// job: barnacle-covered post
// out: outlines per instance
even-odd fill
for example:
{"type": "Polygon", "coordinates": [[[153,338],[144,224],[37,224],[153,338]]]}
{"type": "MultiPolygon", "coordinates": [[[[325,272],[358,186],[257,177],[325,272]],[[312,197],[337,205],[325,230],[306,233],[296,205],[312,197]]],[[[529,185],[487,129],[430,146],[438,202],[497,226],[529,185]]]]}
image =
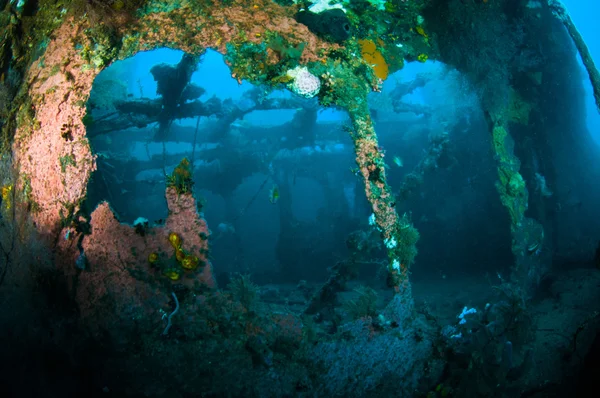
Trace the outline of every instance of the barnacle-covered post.
{"type": "MultiPolygon", "coordinates": [[[[382,40],[366,38],[349,45],[349,50],[352,55],[360,54],[362,56],[352,58],[347,65],[332,66],[323,77],[327,80],[333,76],[335,80],[339,79],[343,84],[325,84],[325,88],[330,90],[330,94],[321,94],[321,102],[326,104],[328,98],[333,98],[332,102],[348,111],[353,126],[349,131],[353,141],[357,164],[365,186],[365,192],[373,212],[368,223],[377,227],[381,234],[388,254],[388,284],[395,291],[394,308],[398,305],[409,314],[413,304],[409,279],[410,267],[417,253],[416,244],[419,238],[419,234],[407,214],[399,215],[396,206],[396,199],[387,183],[384,156],[379,144],[367,100],[368,92],[380,90],[383,82],[392,71],[402,68],[404,56],[424,62],[428,57],[421,53],[429,48],[424,31],[420,27],[420,33],[416,37],[413,55],[396,53],[401,46],[387,46],[389,58],[395,63],[389,65],[375,43],[384,44],[382,40]]],[[[404,18],[410,21],[421,21],[419,5],[412,4],[401,7],[404,18]]]]}
{"type": "Polygon", "coordinates": [[[411,286],[409,280],[409,266],[416,253],[415,244],[419,234],[405,217],[400,218],[395,207],[395,198],[386,181],[384,157],[379,147],[378,141],[367,103],[365,91],[364,97],[353,97],[353,101],[347,105],[353,127],[351,133],[356,155],[356,161],[365,185],[365,192],[374,212],[369,223],[375,224],[383,236],[384,242],[388,252],[388,266],[389,276],[388,281],[403,304],[411,306],[412,302],[411,286]],[[403,237],[402,231],[408,232],[403,237]]]}

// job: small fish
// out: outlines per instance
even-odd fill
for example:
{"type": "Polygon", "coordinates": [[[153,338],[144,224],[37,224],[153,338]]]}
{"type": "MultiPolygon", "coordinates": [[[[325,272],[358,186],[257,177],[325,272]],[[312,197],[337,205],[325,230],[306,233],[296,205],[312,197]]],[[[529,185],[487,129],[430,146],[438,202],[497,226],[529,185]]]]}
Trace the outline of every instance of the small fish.
{"type": "Polygon", "coordinates": [[[538,255],[541,253],[542,249],[540,242],[534,242],[527,247],[527,250],[528,254],[532,255],[533,254],[538,255]]]}
{"type": "Polygon", "coordinates": [[[279,189],[277,185],[278,184],[274,184],[269,193],[269,200],[272,204],[276,204],[279,198],[279,189]]]}
{"type": "Polygon", "coordinates": [[[403,163],[402,159],[398,156],[395,156],[393,159],[394,164],[399,167],[403,167],[403,163]]]}

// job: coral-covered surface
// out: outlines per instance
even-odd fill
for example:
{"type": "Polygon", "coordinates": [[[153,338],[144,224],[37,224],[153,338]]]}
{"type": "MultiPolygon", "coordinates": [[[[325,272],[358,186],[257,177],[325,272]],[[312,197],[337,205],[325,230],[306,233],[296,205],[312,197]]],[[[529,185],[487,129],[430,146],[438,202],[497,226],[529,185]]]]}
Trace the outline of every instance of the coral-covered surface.
{"type": "Polygon", "coordinates": [[[179,8],[169,12],[159,12],[150,14],[141,19],[140,23],[152,28],[145,31],[140,40],[141,47],[147,46],[154,47],[159,43],[178,43],[181,50],[193,52],[195,46],[212,47],[225,55],[227,43],[239,41],[257,44],[264,42],[266,32],[276,32],[294,45],[305,43],[300,63],[323,60],[320,51],[340,48],[337,44],[329,43],[317,37],[304,25],[297,22],[292,16],[296,11],[296,7],[283,7],[269,0],[259,0],[254,2],[242,1],[234,1],[224,8],[221,4],[208,4],[199,12],[195,11],[197,4],[191,4],[186,2],[179,8]],[[187,40],[182,40],[182,26],[185,31],[192,33],[187,40]]]}
{"type": "MultiPolygon", "coordinates": [[[[354,138],[356,160],[364,180],[366,195],[372,207],[376,222],[385,240],[396,239],[399,222],[398,215],[395,209],[395,200],[385,179],[385,170],[382,153],[379,149],[377,139],[372,122],[370,118],[355,118],[353,120],[356,130],[356,134],[354,138]]],[[[408,278],[409,274],[408,264],[395,253],[405,243],[401,241],[389,249],[390,262],[398,261],[398,267],[390,266],[390,271],[392,278],[392,284],[396,292],[405,295],[410,301],[410,286],[408,278]]]]}
{"type": "MultiPolygon", "coordinates": [[[[200,293],[212,289],[216,285],[208,255],[208,230],[205,222],[197,213],[195,201],[191,195],[178,195],[174,189],[167,189],[166,196],[170,213],[164,225],[149,227],[141,233],[132,226],[120,223],[107,202],[100,204],[86,221],[86,215],[79,215],[81,201],[85,198],[88,181],[96,166],[86,135],[86,129],[83,122],[86,112],[85,106],[95,77],[112,59],[99,31],[86,32],[86,19],[69,18],[54,32],[41,56],[31,65],[25,78],[27,85],[20,97],[23,102],[18,114],[18,125],[13,146],[22,191],[27,191],[28,201],[36,206],[32,216],[39,231],[55,249],[57,266],[66,276],[83,322],[97,332],[110,330],[112,334],[126,336],[125,330],[147,330],[164,327],[163,315],[173,309],[172,292],[181,288],[200,293]],[[171,233],[177,234],[182,243],[180,248],[188,255],[197,257],[198,267],[187,271],[176,257],[176,247],[168,240],[171,233]],[[89,231],[80,229],[89,222],[89,231]]],[[[328,50],[337,49],[340,45],[324,42],[294,20],[295,7],[283,7],[270,1],[257,1],[250,4],[246,2],[234,2],[226,7],[184,2],[182,6],[166,12],[156,10],[146,13],[135,22],[126,25],[115,20],[114,27],[124,35],[121,55],[168,44],[192,53],[210,46],[226,54],[228,43],[265,43],[265,34],[278,34],[291,47],[304,43],[300,63],[322,61],[328,50]]]]}
{"type": "Polygon", "coordinates": [[[92,85],[96,72],[81,69],[82,62],[75,47],[67,44],[77,31],[77,27],[65,22],[55,33],[55,39],[50,42],[44,56],[32,65],[26,78],[30,86],[29,93],[32,102],[26,102],[19,111],[20,123],[16,135],[13,148],[20,173],[31,187],[30,200],[37,204],[38,211],[32,215],[42,235],[56,236],[62,211],[65,215],[70,211],[65,208],[65,204],[75,204],[85,195],[88,179],[95,166],[92,154],[85,136],[86,132],[82,122],[85,111],[84,105],[92,85]]]}
{"type": "Polygon", "coordinates": [[[172,187],[166,193],[170,214],[164,225],[147,228],[142,232],[127,224],[123,224],[118,221],[108,203],[101,203],[91,215],[91,233],[83,238],[81,246],[86,261],[83,267],[75,267],[81,252],[75,243],[78,237],[69,229],[65,229],[58,244],[61,255],[58,262],[71,281],[71,287],[83,321],[94,331],[111,329],[121,335],[126,335],[125,330],[136,328],[147,331],[163,326],[162,314],[172,311],[168,304],[172,300],[171,291],[193,290],[197,292],[210,290],[215,287],[211,264],[207,257],[207,241],[208,231],[205,221],[198,215],[194,198],[190,195],[178,195],[172,187]],[[181,238],[183,250],[199,258],[200,266],[194,270],[184,270],[175,258],[175,250],[168,238],[173,231],[181,238]],[[181,279],[173,280],[165,275],[165,271],[170,269],[179,271],[181,279]],[[151,253],[158,253],[159,260],[154,264],[148,260],[151,253]]]}
{"type": "Polygon", "coordinates": [[[203,264],[196,270],[192,273],[186,273],[180,282],[189,284],[192,281],[200,281],[205,287],[213,288],[216,286],[211,263],[207,258],[208,244],[207,238],[209,233],[205,220],[198,215],[197,210],[196,201],[191,194],[186,194],[178,195],[175,188],[168,188],[166,194],[169,211],[169,216],[164,227],[160,227],[156,230],[156,234],[160,236],[160,240],[154,250],[163,250],[167,253],[173,253],[173,246],[166,247],[164,242],[168,243],[168,236],[172,231],[180,236],[183,242],[182,247],[187,251],[198,257],[203,264]]]}

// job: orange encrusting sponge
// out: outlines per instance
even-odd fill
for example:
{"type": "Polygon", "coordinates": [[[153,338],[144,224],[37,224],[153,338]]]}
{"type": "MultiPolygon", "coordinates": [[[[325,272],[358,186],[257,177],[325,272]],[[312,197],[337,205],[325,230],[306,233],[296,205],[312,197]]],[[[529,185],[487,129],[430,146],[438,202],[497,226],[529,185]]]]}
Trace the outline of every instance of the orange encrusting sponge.
{"type": "Polygon", "coordinates": [[[387,78],[389,71],[388,65],[380,51],[376,49],[376,44],[371,40],[363,39],[358,41],[361,48],[361,54],[364,59],[373,67],[375,75],[379,78],[383,80],[387,78]]]}

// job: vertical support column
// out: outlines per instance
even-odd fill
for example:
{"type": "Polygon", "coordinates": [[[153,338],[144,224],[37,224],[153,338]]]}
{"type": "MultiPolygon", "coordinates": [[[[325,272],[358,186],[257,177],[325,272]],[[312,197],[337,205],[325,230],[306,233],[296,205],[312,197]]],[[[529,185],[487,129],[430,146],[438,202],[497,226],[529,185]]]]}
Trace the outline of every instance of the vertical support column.
{"type": "Polygon", "coordinates": [[[512,242],[511,248],[515,258],[515,265],[511,277],[512,281],[523,288],[525,295],[529,296],[537,285],[544,271],[540,255],[542,250],[544,235],[543,226],[537,221],[524,215],[528,207],[529,195],[525,181],[520,173],[520,162],[514,153],[514,142],[508,131],[507,123],[501,114],[489,115],[492,138],[492,145],[497,164],[498,179],[496,186],[502,203],[509,213],[512,242]]]}
{"type": "Polygon", "coordinates": [[[356,161],[364,181],[366,194],[373,211],[370,222],[375,225],[382,234],[388,254],[389,263],[388,267],[389,275],[388,281],[403,304],[412,306],[412,299],[411,286],[409,280],[409,267],[416,254],[415,244],[418,239],[418,233],[406,216],[401,217],[397,214],[395,199],[386,181],[385,166],[382,153],[379,146],[376,134],[365,99],[361,104],[349,110],[353,126],[351,133],[356,155],[356,161]]]}

